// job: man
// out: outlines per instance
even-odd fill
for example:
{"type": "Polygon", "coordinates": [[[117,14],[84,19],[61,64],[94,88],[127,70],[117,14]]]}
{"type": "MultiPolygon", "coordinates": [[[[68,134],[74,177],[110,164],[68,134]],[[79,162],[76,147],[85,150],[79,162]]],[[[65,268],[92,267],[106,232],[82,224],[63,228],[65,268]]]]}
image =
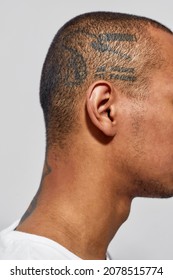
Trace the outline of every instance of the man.
{"type": "Polygon", "coordinates": [[[49,49],[43,68],[40,87],[40,99],[44,114],[46,129],[46,154],[42,178],[38,192],[20,222],[13,225],[1,233],[0,246],[0,258],[5,259],[107,259],[107,247],[119,228],[129,215],[131,203],[134,197],[156,197],[165,198],[173,196],[173,41],[172,32],[161,24],[149,19],[130,15],[107,12],[95,12],[79,16],[66,23],[57,33],[49,49]]]}

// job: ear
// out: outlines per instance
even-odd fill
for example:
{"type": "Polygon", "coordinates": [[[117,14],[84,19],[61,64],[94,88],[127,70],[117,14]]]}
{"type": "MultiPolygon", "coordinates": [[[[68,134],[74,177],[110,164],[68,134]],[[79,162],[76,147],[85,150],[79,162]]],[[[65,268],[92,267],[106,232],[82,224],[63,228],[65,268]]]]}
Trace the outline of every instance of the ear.
{"type": "Polygon", "coordinates": [[[106,135],[109,136],[115,136],[116,132],[116,103],[115,105],[116,96],[114,88],[106,81],[97,81],[90,86],[87,93],[87,111],[90,118],[90,119],[94,125],[106,135]]]}

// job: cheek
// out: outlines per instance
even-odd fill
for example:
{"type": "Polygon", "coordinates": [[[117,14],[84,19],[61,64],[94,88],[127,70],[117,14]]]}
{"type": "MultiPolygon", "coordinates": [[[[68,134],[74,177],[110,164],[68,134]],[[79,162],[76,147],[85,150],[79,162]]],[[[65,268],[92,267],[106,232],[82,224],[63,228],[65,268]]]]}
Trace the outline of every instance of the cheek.
{"type": "Polygon", "coordinates": [[[169,108],[165,109],[161,106],[162,104],[161,102],[159,103],[161,108],[157,105],[157,109],[153,105],[152,101],[151,104],[147,103],[147,104],[142,103],[141,106],[136,105],[131,106],[127,106],[129,110],[125,108],[122,115],[118,122],[119,127],[118,128],[117,141],[119,149],[119,158],[123,164],[123,168],[125,168],[131,172],[136,173],[141,172],[145,175],[150,174],[156,174],[170,172],[171,168],[173,171],[173,112],[169,108]]]}
{"type": "Polygon", "coordinates": [[[164,119],[162,118],[159,119],[153,116],[149,121],[144,119],[141,123],[140,127],[138,127],[138,131],[136,128],[136,134],[134,134],[134,138],[133,145],[134,152],[138,158],[138,163],[140,167],[145,169],[154,173],[163,173],[168,171],[173,168],[173,125],[169,124],[165,125],[166,123],[164,119]]]}

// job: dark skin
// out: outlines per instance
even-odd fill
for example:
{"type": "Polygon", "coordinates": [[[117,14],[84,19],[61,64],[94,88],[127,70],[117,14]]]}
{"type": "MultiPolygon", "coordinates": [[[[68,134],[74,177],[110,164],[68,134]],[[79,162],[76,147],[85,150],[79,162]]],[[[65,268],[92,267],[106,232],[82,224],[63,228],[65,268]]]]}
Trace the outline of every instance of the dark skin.
{"type": "MultiPolygon", "coordinates": [[[[133,58],[126,53],[119,52],[115,47],[110,46],[112,42],[137,42],[136,36],[132,34],[110,33],[103,33],[98,35],[89,33],[83,30],[78,29],[71,34],[71,33],[64,38],[62,46],[66,52],[67,51],[72,55],[68,61],[67,73],[64,81],[66,85],[70,86],[76,83],[75,80],[79,82],[86,78],[86,67],[84,59],[80,53],[72,47],[70,47],[70,43],[68,43],[69,38],[74,35],[74,33],[82,34],[88,37],[92,38],[90,45],[94,50],[103,53],[107,52],[108,53],[112,53],[117,56],[121,57],[123,60],[127,60],[127,62],[133,58]],[[70,77],[70,72],[73,71],[74,73],[73,81],[70,77]]],[[[135,73],[135,68],[119,66],[106,67],[105,65],[100,66],[96,69],[95,78],[104,78],[108,76],[111,79],[118,79],[126,81],[130,81],[132,82],[136,80],[135,73]]],[[[22,218],[20,222],[21,223],[33,212],[37,205],[37,201],[40,193],[41,193],[42,186],[44,182],[44,178],[51,172],[51,168],[48,164],[46,157],[42,178],[39,189],[31,204],[26,212],[22,218]]],[[[110,113],[110,111],[107,112],[110,113]]]]}
{"type": "Polygon", "coordinates": [[[20,225],[21,224],[30,216],[37,206],[38,199],[42,189],[44,182],[45,177],[49,175],[51,172],[51,168],[48,163],[46,158],[43,171],[41,182],[39,187],[38,191],[32,201],[29,207],[25,213],[20,221],[20,225]]]}
{"type": "Polygon", "coordinates": [[[73,145],[69,145],[64,150],[48,148],[46,159],[41,185],[41,191],[34,204],[18,226],[17,230],[47,237],[59,243],[83,259],[105,259],[107,248],[110,242],[119,228],[129,215],[131,203],[135,196],[156,197],[169,197],[173,196],[173,104],[173,36],[159,30],[152,29],[152,35],[162,42],[162,50],[165,56],[167,68],[156,71],[152,78],[149,97],[144,100],[131,100],[121,93],[114,83],[103,80],[96,81],[89,86],[80,105],[79,119],[81,124],[80,133],[71,135],[70,140],[73,145]]]}

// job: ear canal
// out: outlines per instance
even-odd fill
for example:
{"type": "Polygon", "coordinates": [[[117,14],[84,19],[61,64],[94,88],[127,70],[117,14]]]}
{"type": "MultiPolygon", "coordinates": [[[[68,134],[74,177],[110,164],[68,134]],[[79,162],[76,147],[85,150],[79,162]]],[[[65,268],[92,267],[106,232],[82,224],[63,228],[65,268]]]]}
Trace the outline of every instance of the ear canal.
{"type": "Polygon", "coordinates": [[[110,107],[107,111],[108,118],[112,121],[113,121],[113,118],[111,116],[111,112],[110,107]]]}
{"type": "Polygon", "coordinates": [[[110,119],[110,109],[107,110],[108,116],[110,119]]]}

